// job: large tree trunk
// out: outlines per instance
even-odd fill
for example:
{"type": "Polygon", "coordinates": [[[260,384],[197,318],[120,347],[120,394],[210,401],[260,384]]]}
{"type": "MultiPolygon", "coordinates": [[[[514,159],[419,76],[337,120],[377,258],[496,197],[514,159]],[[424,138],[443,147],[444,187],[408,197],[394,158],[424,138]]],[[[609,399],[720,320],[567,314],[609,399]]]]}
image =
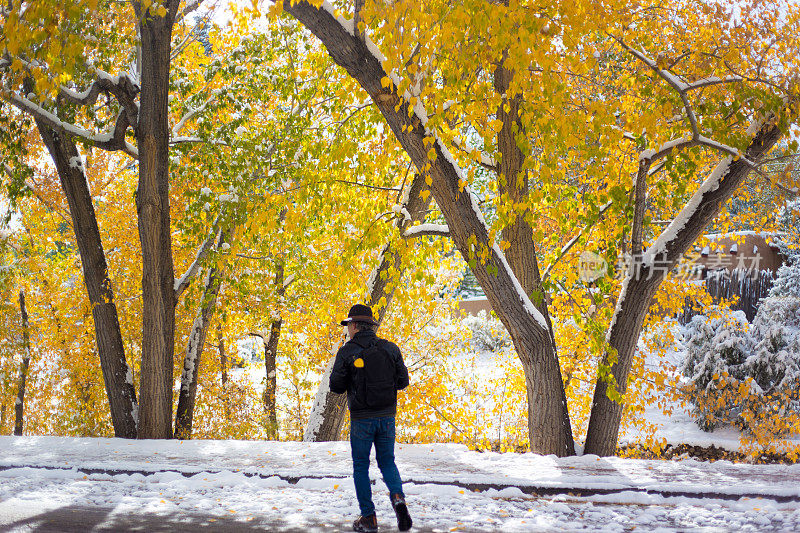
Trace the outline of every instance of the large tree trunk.
{"type": "Polygon", "coordinates": [[[41,121],[36,120],[39,133],[55,164],[68,205],[82,266],[84,282],[91,306],[98,352],[115,435],[121,438],[137,438],[137,407],[136,394],[131,371],[126,362],[118,315],[108,268],[90,192],[78,149],[74,141],[55,132],[41,121]]]}
{"type": "MultiPolygon", "coordinates": [[[[329,380],[335,357],[329,361],[320,384],[304,435],[304,441],[321,442],[339,440],[346,413],[347,395],[330,392],[329,380]]],[[[381,323],[390,304],[396,287],[403,275],[403,256],[390,241],[383,249],[378,265],[371,275],[366,288],[366,300],[376,314],[376,320],[381,323]]],[[[416,174],[406,191],[401,205],[411,217],[400,216],[396,223],[399,236],[415,222],[424,221],[431,200],[429,195],[422,196],[421,192],[426,188],[424,175],[416,174]]]]}
{"type": "MultiPolygon", "coordinates": [[[[221,282],[217,266],[211,266],[206,274],[200,308],[189,333],[184,361],[175,420],[175,439],[190,439],[192,432],[193,413],[196,402],[196,398],[199,370],[206,339],[215,308],[221,282]]],[[[217,245],[217,249],[223,243],[225,235],[221,232],[217,245]]]]}
{"type": "Polygon", "coordinates": [[[24,416],[24,405],[26,384],[31,353],[30,346],[29,321],[28,315],[26,310],[24,292],[20,292],[19,298],[19,302],[22,320],[22,333],[23,337],[22,341],[23,353],[18,379],[17,396],[15,402],[15,416],[14,435],[20,436],[23,434],[24,416]]]}
{"type": "Polygon", "coordinates": [[[427,117],[422,116],[397,94],[396,86],[384,89],[380,81],[387,77],[380,60],[371,53],[364,42],[354,37],[326,10],[316,8],[306,2],[292,2],[285,0],[284,9],[295,17],[323,42],[334,61],[345,69],[368,93],[420,173],[430,175],[432,182],[431,190],[449,227],[450,235],[462,255],[470,265],[494,310],[509,332],[521,361],[529,360],[534,371],[531,378],[538,387],[529,391],[529,408],[533,418],[529,424],[531,449],[535,452],[562,456],[574,453],[574,444],[569,424],[565,424],[568,415],[558,361],[551,350],[549,354],[541,350],[541,345],[551,343],[551,335],[545,318],[533,305],[516,278],[499,247],[491,239],[475,198],[449,152],[440,140],[426,131],[427,117]],[[427,157],[431,149],[433,160],[427,157]],[[432,146],[424,141],[433,140],[432,146]]]}
{"type": "MultiPolygon", "coordinates": [[[[534,345],[532,353],[520,353],[519,357],[522,364],[525,377],[528,402],[528,415],[529,437],[532,448],[538,437],[535,432],[537,414],[533,411],[541,401],[537,391],[548,390],[559,395],[564,404],[563,423],[571,435],[571,427],[564,388],[559,391],[548,382],[548,376],[539,370],[537,361],[554,361],[558,368],[556,344],[548,307],[547,296],[542,283],[538,263],[530,210],[517,207],[515,219],[503,230],[503,237],[510,245],[506,253],[508,263],[524,291],[544,318],[547,326],[549,341],[534,345]]],[[[508,94],[515,73],[504,67],[502,60],[495,70],[493,84],[497,93],[504,96],[497,110],[497,117],[503,123],[497,139],[500,157],[497,164],[498,180],[498,189],[508,203],[513,206],[524,205],[527,201],[530,187],[525,166],[525,156],[516,139],[525,131],[521,118],[522,94],[508,94]]],[[[574,448],[568,444],[568,454],[574,453],[574,448]]]]}
{"type": "MultiPolygon", "coordinates": [[[[608,336],[609,347],[615,358],[606,353],[601,368],[610,366],[610,375],[600,373],[596,385],[584,453],[606,456],[615,454],[624,404],[608,396],[621,398],[626,393],[628,377],[641,329],[651,301],[667,274],[702,233],[747,176],[751,169],[748,162],[742,160],[732,161],[729,157],[720,163],[709,178],[713,185],[697,192],[700,202],[688,204],[641,259],[634,257],[623,284],[608,336]],[[609,390],[609,384],[616,384],[616,390],[609,390]]],[[[748,161],[758,162],[779,139],[783,133],[771,120],[764,120],[764,125],[756,134],[746,152],[748,161]]],[[[635,226],[633,248],[642,240],[635,226]]]]}
{"type": "Polygon", "coordinates": [[[139,179],[137,193],[137,212],[143,264],[142,285],[143,295],[142,360],[141,364],[139,438],[172,438],[172,402],[175,304],[173,264],[170,232],[168,95],[172,28],[178,0],[167,0],[167,14],[163,17],[141,8],[140,2],[133,2],[140,21],[141,51],[141,90],[139,118],[136,133],[139,155],[139,179]]]}

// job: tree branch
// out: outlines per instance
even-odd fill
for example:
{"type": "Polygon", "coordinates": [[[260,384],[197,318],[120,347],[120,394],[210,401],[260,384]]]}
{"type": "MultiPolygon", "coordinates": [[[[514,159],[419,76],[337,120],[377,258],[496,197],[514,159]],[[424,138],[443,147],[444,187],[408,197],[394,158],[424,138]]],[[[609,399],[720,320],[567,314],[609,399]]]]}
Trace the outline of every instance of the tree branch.
{"type": "Polygon", "coordinates": [[[661,69],[656,63],[638,50],[630,46],[621,39],[612,36],[622,47],[654,71],[659,76],[663,79],[674,89],[678,92],[684,106],[693,134],[693,139],[699,138],[700,134],[698,128],[697,120],[692,106],[688,98],[687,92],[690,86],[681,80],[675,75],[665,69],[661,69]]]}
{"type": "Polygon", "coordinates": [[[653,162],[669,155],[672,151],[699,145],[714,149],[734,157],[735,161],[739,159],[758,172],[758,165],[748,159],[737,149],[701,135],[695,113],[688,96],[688,91],[721,83],[729,83],[742,81],[745,79],[738,76],[734,76],[722,79],[714,77],[706,78],[693,84],[689,84],[683,81],[677,76],[665,69],[660,68],[656,62],[649,58],[642,52],[632,47],[619,38],[612,36],[624,49],[651,69],[664,80],[679,94],[692,130],[692,136],[688,139],[684,137],[667,142],[657,150],[646,150],[641,153],[640,160],[647,159],[653,162]]]}
{"type": "Polygon", "coordinates": [[[415,238],[423,236],[435,236],[450,237],[450,232],[448,226],[439,224],[420,224],[422,225],[413,226],[403,232],[402,236],[405,238],[415,238]]]}
{"type": "MultiPolygon", "coordinates": [[[[754,136],[746,151],[747,157],[736,158],[729,156],[723,159],[701,185],[689,201],[651,246],[644,252],[642,261],[644,266],[652,266],[657,256],[664,253],[667,264],[671,264],[679,258],[685,248],[684,244],[693,242],[720,209],[721,203],[727,200],[755,166],[752,161],[759,161],[783,134],[774,115],[754,121],[748,132],[754,136]]],[[[796,104],[794,99],[787,104],[786,109],[791,109],[796,104]]]]}
{"type": "MultiPolygon", "coordinates": [[[[585,234],[596,222],[596,221],[584,227],[577,235],[576,235],[569,240],[561,249],[558,256],[547,266],[542,275],[542,281],[548,278],[552,270],[555,266],[569,251],[576,244],[577,244],[581,236],[585,234]]],[[[614,202],[610,201],[601,207],[598,213],[598,220],[611,206],[614,202]]]]}
{"type": "Polygon", "coordinates": [[[138,118],[138,106],[135,99],[140,91],[139,86],[130,77],[127,73],[121,73],[117,76],[112,76],[106,72],[95,69],[97,78],[85,91],[78,92],[63,86],[60,87],[59,94],[66,100],[74,104],[86,106],[94,104],[101,92],[106,92],[114,95],[128,116],[129,124],[136,125],[138,118]]]}
{"type": "Polygon", "coordinates": [[[174,283],[174,297],[176,302],[184,291],[188,288],[193,278],[199,270],[202,262],[205,258],[215,241],[219,238],[220,234],[219,228],[220,222],[220,216],[219,214],[213,224],[211,233],[201,245],[196,253],[196,257],[185,273],[181,277],[176,279],[174,283]]]}
{"type": "Polygon", "coordinates": [[[172,129],[171,135],[174,139],[180,131],[186,124],[190,120],[206,109],[206,108],[215,98],[217,94],[213,94],[203,102],[200,106],[191,109],[183,116],[179,120],[172,129]]]}
{"type": "Polygon", "coordinates": [[[648,158],[644,158],[639,160],[639,166],[634,185],[634,212],[631,235],[631,254],[635,261],[639,259],[642,253],[644,217],[646,209],[647,187],[647,179],[652,160],[648,158]]]}
{"type": "Polygon", "coordinates": [[[107,151],[122,151],[134,158],[138,158],[138,149],[125,140],[125,133],[130,124],[127,113],[122,109],[118,115],[114,127],[111,131],[95,135],[80,126],[61,121],[58,117],[26,98],[15,94],[3,92],[2,98],[16,107],[21,111],[30,115],[39,120],[56,132],[63,135],[69,135],[80,139],[88,144],[107,151]]]}
{"type": "Polygon", "coordinates": [[[399,188],[386,187],[376,186],[363,183],[349,181],[345,180],[337,179],[335,181],[340,183],[357,186],[378,190],[389,191],[396,192],[403,190],[399,188]]]}

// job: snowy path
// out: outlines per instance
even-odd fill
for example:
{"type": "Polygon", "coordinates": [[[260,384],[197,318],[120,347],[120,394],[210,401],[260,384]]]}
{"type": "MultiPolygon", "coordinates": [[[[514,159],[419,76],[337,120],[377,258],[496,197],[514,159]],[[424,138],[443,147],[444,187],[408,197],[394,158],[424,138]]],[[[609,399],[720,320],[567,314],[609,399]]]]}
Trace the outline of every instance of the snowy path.
{"type": "MultiPolygon", "coordinates": [[[[133,524],[152,521],[145,529],[178,530],[249,531],[259,528],[288,531],[299,530],[335,531],[348,528],[348,519],[357,515],[347,443],[290,443],[231,441],[136,441],[47,437],[0,437],[0,530],[37,531],[52,517],[66,517],[71,510],[91,517],[88,529],[134,530],[133,524]]],[[[409,504],[420,531],[489,531],[576,530],[635,531],[659,529],[688,531],[795,531],[800,530],[800,465],[735,465],[727,462],[703,463],[691,460],[673,462],[587,457],[561,459],[525,454],[476,453],[455,445],[400,445],[396,457],[406,483],[409,504]]],[[[373,487],[382,531],[392,531],[394,525],[382,481],[373,487]]]]}

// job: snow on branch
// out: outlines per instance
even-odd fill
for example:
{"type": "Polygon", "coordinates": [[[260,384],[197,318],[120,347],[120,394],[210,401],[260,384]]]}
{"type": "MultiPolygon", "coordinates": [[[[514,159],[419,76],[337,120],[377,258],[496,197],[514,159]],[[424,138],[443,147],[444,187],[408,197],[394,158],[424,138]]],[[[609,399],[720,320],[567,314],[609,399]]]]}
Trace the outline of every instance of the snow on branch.
{"type": "Polygon", "coordinates": [[[613,37],[623,48],[650,68],[661,77],[677,91],[683,93],[688,90],[690,86],[678,77],[667,70],[659,67],[657,63],[648,57],[642,52],[632,47],[619,38],[613,37]]]}
{"type": "Polygon", "coordinates": [[[179,120],[172,129],[171,134],[174,139],[183,128],[187,122],[205,110],[208,106],[215,98],[217,94],[213,93],[204,103],[197,107],[189,110],[179,120]]]}
{"type": "Polygon", "coordinates": [[[109,151],[122,151],[134,158],[138,158],[138,149],[125,140],[125,133],[130,124],[127,114],[123,109],[118,115],[112,130],[98,134],[93,134],[86,129],[68,122],[64,122],[55,115],[27,98],[11,93],[2,93],[2,97],[20,110],[30,115],[35,119],[43,123],[58,133],[74,136],[96,147],[109,151]]]}
{"type": "Polygon", "coordinates": [[[296,274],[293,273],[284,280],[283,284],[283,288],[286,289],[292,285],[296,280],[297,279],[296,274]]]}
{"type": "Polygon", "coordinates": [[[134,82],[128,74],[123,72],[116,76],[111,75],[98,69],[93,69],[97,76],[95,80],[88,88],[81,92],[63,86],[59,88],[61,94],[66,100],[79,105],[91,105],[95,103],[100,93],[106,92],[114,95],[125,110],[132,114],[131,119],[135,120],[138,113],[138,107],[134,100],[140,91],[138,84],[134,82]]]}
{"type": "Polygon", "coordinates": [[[758,169],[756,164],[743,157],[738,149],[713,140],[700,134],[697,118],[688,96],[688,91],[721,83],[729,83],[743,81],[742,77],[734,76],[722,79],[715,77],[704,78],[692,84],[686,83],[677,76],[666,69],[660,68],[657,63],[638,50],[627,44],[621,39],[614,37],[621,46],[632,55],[650,68],[670,85],[679,95],[683,104],[692,132],[691,138],[683,137],[669,141],[656,150],[645,150],[640,154],[639,161],[645,160],[656,161],[669,155],[672,151],[699,145],[714,149],[730,156],[735,160],[741,159],[753,169],[758,169]]]}
{"type": "Polygon", "coordinates": [[[192,280],[199,270],[201,264],[211,248],[215,241],[218,237],[220,221],[219,214],[214,222],[212,230],[210,234],[197,250],[196,257],[185,273],[179,278],[175,279],[174,284],[174,296],[176,301],[180,296],[188,287],[192,280]]]}
{"type": "MultiPolygon", "coordinates": [[[[671,244],[676,240],[680,231],[689,224],[692,218],[698,216],[702,211],[701,207],[707,203],[706,196],[720,187],[722,180],[728,175],[733,163],[738,161],[752,169],[755,165],[747,159],[728,155],[718,164],[678,214],[657,238],[655,242],[643,253],[642,264],[648,266],[652,266],[659,255],[666,251],[671,244]]],[[[748,132],[762,132],[767,122],[765,117],[754,120],[748,132]]],[[[751,143],[751,147],[760,144],[759,133],[751,143]]],[[[761,156],[763,151],[755,156],[761,156]]]]}
{"type": "Polygon", "coordinates": [[[435,236],[450,237],[449,227],[447,225],[437,224],[419,224],[421,225],[414,226],[406,230],[403,234],[403,238],[414,238],[424,236],[435,236]]]}
{"type": "MultiPolygon", "coordinates": [[[[95,68],[97,78],[86,90],[79,92],[64,86],[59,86],[59,95],[65,100],[74,104],[86,106],[94,104],[101,92],[114,95],[121,107],[112,129],[103,133],[95,134],[84,128],[62,120],[57,116],[32,100],[33,94],[21,95],[9,90],[0,92],[0,96],[23,112],[28,114],[60,134],[67,134],[80,139],[94,146],[107,151],[122,151],[134,158],[138,158],[138,149],[126,140],[125,135],[128,128],[138,123],[138,105],[135,99],[141,89],[125,72],[116,77],[95,68]]],[[[7,67],[11,63],[5,58],[0,64],[0,68],[7,67]]],[[[23,61],[26,66],[31,67],[30,63],[23,61]]]]}
{"type": "MultiPolygon", "coordinates": [[[[485,168],[492,171],[498,171],[498,165],[496,160],[492,157],[480,150],[480,159],[478,163],[485,168]]],[[[469,152],[473,148],[468,145],[464,145],[458,137],[454,137],[452,142],[455,147],[465,152],[469,152]]]]}
{"type": "MultiPolygon", "coordinates": [[[[91,63],[87,62],[89,72],[94,73],[96,78],[89,87],[80,92],[63,85],[59,85],[59,95],[66,100],[74,104],[86,106],[93,105],[101,93],[108,93],[113,95],[128,114],[129,124],[136,124],[138,120],[138,105],[136,101],[136,97],[140,91],[139,83],[133,79],[130,74],[123,72],[115,76],[94,67],[91,63]]],[[[15,58],[29,70],[38,65],[38,61],[32,63],[20,58],[15,58]]],[[[0,68],[5,68],[12,63],[8,60],[0,61],[0,68]]]]}
{"type": "Polygon", "coordinates": [[[744,78],[740,76],[729,76],[724,78],[714,77],[710,77],[699,80],[687,85],[686,90],[687,91],[698,89],[720,84],[733,83],[744,81],[744,78]]]}

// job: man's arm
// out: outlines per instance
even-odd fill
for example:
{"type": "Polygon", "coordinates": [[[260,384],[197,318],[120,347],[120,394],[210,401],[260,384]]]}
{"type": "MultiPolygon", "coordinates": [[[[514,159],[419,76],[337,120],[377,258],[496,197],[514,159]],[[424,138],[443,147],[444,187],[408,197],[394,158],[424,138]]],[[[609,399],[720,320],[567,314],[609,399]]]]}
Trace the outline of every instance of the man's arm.
{"type": "Polygon", "coordinates": [[[331,391],[338,394],[346,393],[348,381],[346,358],[346,351],[344,346],[338,350],[331,373],[329,383],[331,391]]]}
{"type": "Polygon", "coordinates": [[[396,351],[395,359],[396,367],[396,386],[397,390],[401,390],[405,388],[409,385],[409,376],[407,368],[404,363],[401,353],[399,349],[396,345],[394,347],[396,351]]]}

